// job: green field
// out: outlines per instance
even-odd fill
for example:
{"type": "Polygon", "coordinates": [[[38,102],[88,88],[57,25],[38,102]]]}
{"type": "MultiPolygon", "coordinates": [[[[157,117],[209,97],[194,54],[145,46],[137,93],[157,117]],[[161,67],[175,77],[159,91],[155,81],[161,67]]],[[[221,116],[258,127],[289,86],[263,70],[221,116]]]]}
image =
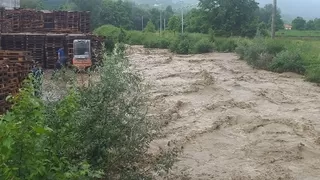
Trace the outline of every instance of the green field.
{"type": "Polygon", "coordinates": [[[276,36],[281,37],[320,37],[320,31],[307,31],[291,30],[281,30],[276,33],[276,36]]]}

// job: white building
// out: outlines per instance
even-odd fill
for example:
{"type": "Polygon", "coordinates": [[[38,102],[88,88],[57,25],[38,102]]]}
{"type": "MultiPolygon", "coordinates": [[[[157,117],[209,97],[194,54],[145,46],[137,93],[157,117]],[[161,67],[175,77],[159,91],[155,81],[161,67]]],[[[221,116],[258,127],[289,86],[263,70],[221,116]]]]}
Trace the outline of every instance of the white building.
{"type": "Polygon", "coordinates": [[[20,0],[0,0],[0,7],[4,7],[6,9],[20,8],[20,0]]]}

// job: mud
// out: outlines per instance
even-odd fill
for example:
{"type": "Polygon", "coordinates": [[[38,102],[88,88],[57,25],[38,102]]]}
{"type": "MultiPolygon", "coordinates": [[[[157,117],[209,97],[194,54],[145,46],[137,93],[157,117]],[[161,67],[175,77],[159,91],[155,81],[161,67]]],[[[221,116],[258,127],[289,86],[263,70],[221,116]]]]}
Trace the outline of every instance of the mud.
{"type": "Polygon", "coordinates": [[[165,50],[148,50],[138,46],[133,46],[128,50],[130,60],[143,75],[150,86],[151,95],[149,117],[160,124],[159,131],[161,135],[151,143],[150,152],[155,154],[165,149],[179,148],[181,152],[167,179],[219,179],[245,180],[250,179],[261,180],[288,179],[311,180],[320,179],[320,90],[318,86],[304,81],[302,76],[288,73],[279,74],[254,69],[231,53],[213,53],[198,55],[174,55],[165,50]]]}

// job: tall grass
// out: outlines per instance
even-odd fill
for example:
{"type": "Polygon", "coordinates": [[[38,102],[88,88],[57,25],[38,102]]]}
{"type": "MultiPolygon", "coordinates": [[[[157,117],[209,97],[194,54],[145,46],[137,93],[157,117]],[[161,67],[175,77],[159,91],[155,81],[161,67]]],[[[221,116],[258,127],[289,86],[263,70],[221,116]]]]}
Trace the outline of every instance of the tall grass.
{"type": "Polygon", "coordinates": [[[320,41],[305,41],[301,40],[279,39],[273,40],[269,39],[257,38],[252,40],[243,39],[238,42],[238,46],[236,50],[240,57],[240,58],[245,60],[251,65],[261,69],[264,69],[280,73],[285,72],[293,72],[305,75],[306,79],[312,82],[320,83],[320,41]]]}

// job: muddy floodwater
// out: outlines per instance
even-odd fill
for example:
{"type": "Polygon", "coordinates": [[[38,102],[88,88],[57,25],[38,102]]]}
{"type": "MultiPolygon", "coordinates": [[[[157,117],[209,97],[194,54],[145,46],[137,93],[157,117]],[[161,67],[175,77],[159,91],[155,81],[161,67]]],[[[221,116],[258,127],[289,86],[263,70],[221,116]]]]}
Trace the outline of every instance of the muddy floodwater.
{"type": "Polygon", "coordinates": [[[131,63],[142,73],[145,79],[151,86],[150,92],[151,94],[149,118],[159,121],[163,126],[160,137],[153,141],[150,148],[151,153],[157,153],[161,149],[180,148],[181,152],[170,173],[174,179],[190,179],[194,180],[203,179],[221,179],[248,180],[246,179],[271,180],[282,179],[313,180],[320,179],[320,88],[315,84],[305,82],[301,76],[289,73],[280,74],[254,69],[239,59],[234,53],[213,53],[197,55],[174,55],[166,50],[151,50],[145,49],[140,46],[131,46],[128,51],[131,63]]]}

